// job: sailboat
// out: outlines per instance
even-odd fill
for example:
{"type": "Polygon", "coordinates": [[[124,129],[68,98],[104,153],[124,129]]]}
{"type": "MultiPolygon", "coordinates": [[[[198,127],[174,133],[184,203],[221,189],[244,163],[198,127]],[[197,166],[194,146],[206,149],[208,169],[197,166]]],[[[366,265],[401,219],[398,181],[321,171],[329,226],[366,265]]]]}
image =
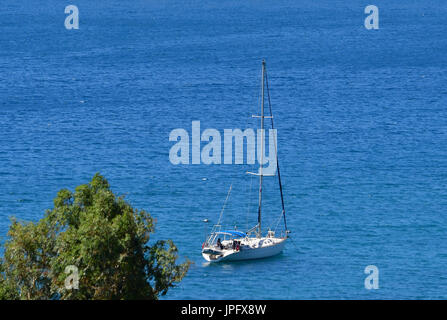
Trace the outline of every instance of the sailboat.
{"type": "MultiPolygon", "coordinates": [[[[202,245],[202,255],[204,259],[210,262],[232,261],[258,259],[270,257],[278,254],[282,252],[285,246],[286,241],[290,232],[287,227],[286,215],[284,201],[279,164],[277,155],[276,138],[275,140],[276,172],[278,179],[282,210],[280,218],[284,221],[284,229],[279,236],[274,230],[268,230],[265,235],[262,231],[262,211],[263,177],[268,175],[263,173],[264,140],[265,135],[261,134],[261,159],[258,173],[253,173],[259,177],[258,208],[258,217],[257,224],[246,232],[238,230],[222,230],[221,220],[224,209],[230,195],[232,187],[229,190],[217,224],[213,226],[211,233],[207,236],[205,241],[202,245]]],[[[271,128],[274,129],[273,119],[265,60],[262,60],[262,67],[261,104],[261,116],[255,116],[260,118],[262,133],[264,128],[264,118],[271,118],[271,128]],[[265,88],[267,93],[270,116],[265,116],[264,112],[265,92],[265,88]]]]}

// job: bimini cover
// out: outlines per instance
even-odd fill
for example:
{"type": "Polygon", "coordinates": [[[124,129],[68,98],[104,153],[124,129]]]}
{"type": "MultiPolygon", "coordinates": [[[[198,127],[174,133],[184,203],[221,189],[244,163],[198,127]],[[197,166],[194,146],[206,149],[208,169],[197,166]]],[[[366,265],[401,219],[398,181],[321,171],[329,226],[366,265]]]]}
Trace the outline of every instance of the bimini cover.
{"type": "Polygon", "coordinates": [[[224,230],[217,233],[220,234],[227,234],[235,236],[244,238],[245,236],[246,238],[247,234],[243,232],[234,230],[224,230]]]}

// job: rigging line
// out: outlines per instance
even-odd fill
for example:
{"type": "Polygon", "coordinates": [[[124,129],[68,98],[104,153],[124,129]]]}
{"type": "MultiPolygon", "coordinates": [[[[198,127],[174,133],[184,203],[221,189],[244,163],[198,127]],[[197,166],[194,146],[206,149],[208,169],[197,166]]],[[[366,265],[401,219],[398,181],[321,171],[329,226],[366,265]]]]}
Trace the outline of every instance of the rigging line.
{"type": "Polygon", "coordinates": [[[252,200],[253,182],[254,176],[252,175],[250,179],[250,183],[249,198],[247,210],[246,223],[246,227],[248,231],[249,228],[249,219],[250,209],[252,204],[252,200]]]}
{"type": "Polygon", "coordinates": [[[231,184],[227,194],[227,196],[225,200],[224,204],[221,210],[221,211],[217,225],[221,225],[220,224],[223,214],[225,208],[231,192],[232,188],[232,184],[231,184]]]}
{"type": "Polygon", "coordinates": [[[278,219],[275,221],[277,221],[274,229],[273,229],[276,233],[277,227],[278,229],[278,224],[279,224],[283,215],[283,213],[281,212],[278,219]]]}
{"type": "Polygon", "coordinates": [[[272,221],[269,227],[271,229],[269,230],[274,230],[276,233],[276,231],[281,220],[283,215],[282,211],[281,211],[277,219],[272,221]],[[275,226],[274,228],[272,227],[275,226]],[[275,223],[276,221],[276,225],[275,223]]]}
{"type": "MultiPolygon", "coordinates": [[[[277,146],[276,139],[273,139],[274,141],[275,152],[276,158],[277,169],[279,185],[280,191],[283,214],[285,229],[287,232],[287,223],[286,218],[284,201],[282,187],[280,171],[278,156],[277,151],[277,146]]],[[[274,123],[272,111],[270,94],[269,89],[268,81],[267,70],[265,70],[266,85],[268,100],[269,107],[271,119],[271,121],[272,131],[274,128],[274,123]]]]}

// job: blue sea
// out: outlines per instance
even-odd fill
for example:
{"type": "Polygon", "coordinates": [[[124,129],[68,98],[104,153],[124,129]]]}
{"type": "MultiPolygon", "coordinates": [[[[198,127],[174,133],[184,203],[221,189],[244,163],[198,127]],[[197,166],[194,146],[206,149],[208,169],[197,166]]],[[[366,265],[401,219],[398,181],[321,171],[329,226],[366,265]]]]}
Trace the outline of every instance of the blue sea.
{"type": "MultiPolygon", "coordinates": [[[[115,192],[124,195],[133,206],[149,211],[157,220],[157,229],[151,241],[171,238],[178,245],[180,257],[194,262],[185,279],[162,299],[447,299],[447,1],[437,0],[414,1],[380,0],[369,2],[353,0],[246,1],[175,1],[157,0],[46,1],[2,0],[0,16],[0,238],[4,243],[11,216],[34,221],[42,218],[60,188],[73,188],[90,180],[96,171],[105,175],[115,192]],[[180,127],[191,133],[191,121],[200,121],[202,129],[256,128],[257,123],[250,115],[258,113],[262,58],[267,61],[271,99],[278,136],[278,151],[284,189],[285,204],[291,237],[281,255],[265,260],[208,265],[201,255],[201,245],[212,224],[216,223],[230,184],[234,186],[224,214],[225,224],[243,230],[256,224],[257,179],[244,174],[252,165],[173,165],[169,158],[171,131],[180,127]],[[64,8],[72,3],[79,8],[79,30],[66,30],[64,8]],[[366,30],[364,8],[371,3],[379,8],[379,30],[366,30]],[[365,266],[374,265],[379,269],[379,289],[365,289],[365,266]]],[[[263,226],[274,225],[281,211],[276,179],[265,178],[263,226]]]]}

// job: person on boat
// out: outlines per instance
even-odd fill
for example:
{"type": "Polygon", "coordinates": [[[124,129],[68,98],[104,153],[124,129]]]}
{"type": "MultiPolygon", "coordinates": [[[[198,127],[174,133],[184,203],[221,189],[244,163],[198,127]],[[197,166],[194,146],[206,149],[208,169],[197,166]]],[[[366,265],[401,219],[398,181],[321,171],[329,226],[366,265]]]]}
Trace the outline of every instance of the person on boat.
{"type": "Polygon", "coordinates": [[[217,245],[222,251],[224,247],[223,246],[221,242],[221,240],[219,237],[217,241],[217,245]]]}

